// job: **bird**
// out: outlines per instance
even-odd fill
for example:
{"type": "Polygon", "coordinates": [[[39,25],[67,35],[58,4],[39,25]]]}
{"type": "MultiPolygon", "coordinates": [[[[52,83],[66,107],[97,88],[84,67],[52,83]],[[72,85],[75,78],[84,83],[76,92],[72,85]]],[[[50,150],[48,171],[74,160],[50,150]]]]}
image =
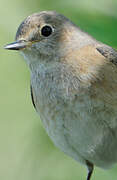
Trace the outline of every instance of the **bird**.
{"type": "Polygon", "coordinates": [[[105,169],[111,168],[115,164],[117,163],[117,51],[113,48],[97,40],[87,33],[81,30],[81,29],[65,16],[54,11],[43,11],[41,12],[32,14],[25,19],[18,28],[14,42],[6,45],[4,49],[19,51],[24,58],[29,68],[31,80],[31,85],[30,85],[32,101],[35,109],[39,115],[45,129],[48,135],[56,146],[69,156],[87,167],[88,171],[86,179],[91,180],[92,174],[95,166],[105,169]]]}

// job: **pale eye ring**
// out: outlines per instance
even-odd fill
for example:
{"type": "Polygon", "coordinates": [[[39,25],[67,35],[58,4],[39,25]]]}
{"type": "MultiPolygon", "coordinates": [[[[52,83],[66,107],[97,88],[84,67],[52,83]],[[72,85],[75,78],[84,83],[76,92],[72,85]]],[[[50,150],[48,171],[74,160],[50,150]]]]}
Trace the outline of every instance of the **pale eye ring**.
{"type": "Polygon", "coordinates": [[[53,31],[53,29],[50,25],[46,25],[42,27],[41,30],[41,35],[45,37],[47,37],[51,35],[53,31]]]}

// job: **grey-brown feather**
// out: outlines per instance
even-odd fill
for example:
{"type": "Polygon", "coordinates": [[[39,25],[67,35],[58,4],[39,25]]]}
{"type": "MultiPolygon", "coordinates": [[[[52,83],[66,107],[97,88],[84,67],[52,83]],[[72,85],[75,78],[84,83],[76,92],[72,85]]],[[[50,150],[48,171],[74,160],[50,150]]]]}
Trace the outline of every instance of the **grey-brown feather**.
{"type": "Polygon", "coordinates": [[[117,51],[114,49],[108,46],[104,45],[101,46],[96,48],[103,56],[107,58],[107,60],[108,60],[115,64],[116,66],[117,64],[117,51]]]}
{"type": "Polygon", "coordinates": [[[88,180],[90,179],[93,168],[93,164],[101,167],[106,168],[117,162],[117,150],[116,152],[117,143],[117,70],[116,66],[117,62],[117,51],[112,48],[97,41],[87,34],[81,31],[81,30],[65,17],[54,12],[43,12],[39,14],[34,14],[26,19],[19,28],[16,37],[17,41],[23,39],[33,44],[22,50],[22,52],[30,68],[31,76],[32,100],[47,132],[57,147],[78,161],[87,165],[89,170],[88,180]],[[50,24],[54,29],[53,33],[50,37],[46,38],[41,35],[41,27],[46,24],[50,24]],[[35,44],[31,42],[35,40],[35,44]]]}

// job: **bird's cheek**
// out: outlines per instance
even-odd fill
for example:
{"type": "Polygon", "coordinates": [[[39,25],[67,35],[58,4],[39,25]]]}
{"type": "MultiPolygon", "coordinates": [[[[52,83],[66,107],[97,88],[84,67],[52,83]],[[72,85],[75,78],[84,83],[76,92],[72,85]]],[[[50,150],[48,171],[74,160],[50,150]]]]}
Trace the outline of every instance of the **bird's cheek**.
{"type": "Polygon", "coordinates": [[[36,43],[33,43],[31,47],[32,49],[33,50],[41,48],[40,47],[40,43],[38,42],[34,42],[36,43]]]}

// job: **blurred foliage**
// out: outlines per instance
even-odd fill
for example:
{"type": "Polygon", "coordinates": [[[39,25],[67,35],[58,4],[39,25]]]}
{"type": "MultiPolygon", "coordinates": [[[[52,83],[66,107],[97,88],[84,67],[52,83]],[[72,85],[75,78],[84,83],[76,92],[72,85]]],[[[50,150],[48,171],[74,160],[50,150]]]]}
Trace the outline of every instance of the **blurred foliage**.
{"type": "MultiPolygon", "coordinates": [[[[69,18],[83,29],[93,35],[96,39],[108,44],[116,48],[117,44],[116,32],[117,32],[117,0],[78,0],[80,1],[72,0],[61,0],[57,1],[53,0],[34,0],[36,1],[28,0],[0,0],[0,34],[1,32],[0,41],[1,50],[0,57],[0,180],[54,180],[54,179],[58,180],[85,179],[87,172],[85,167],[76,162],[54,147],[44,130],[37,114],[36,114],[31,102],[29,83],[30,85],[29,72],[27,66],[17,52],[5,51],[2,46],[13,41],[15,36],[16,30],[20,23],[24,18],[32,13],[44,10],[55,10],[63,14],[69,18]]],[[[96,168],[92,179],[95,180],[101,179],[106,180],[113,180],[117,179],[117,165],[113,169],[106,171],[96,168]]]]}

